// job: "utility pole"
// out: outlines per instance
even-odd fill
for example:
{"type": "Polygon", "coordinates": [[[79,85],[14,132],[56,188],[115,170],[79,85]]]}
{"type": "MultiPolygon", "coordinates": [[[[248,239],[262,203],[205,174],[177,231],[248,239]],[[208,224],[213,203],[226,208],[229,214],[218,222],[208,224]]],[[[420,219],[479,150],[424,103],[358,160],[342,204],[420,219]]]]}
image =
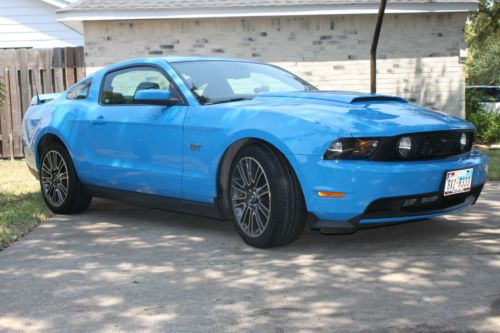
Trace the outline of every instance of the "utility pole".
{"type": "Polygon", "coordinates": [[[375,29],[371,47],[370,54],[370,67],[371,72],[370,83],[370,89],[372,94],[375,94],[377,89],[376,84],[377,57],[377,48],[383,21],[384,17],[387,0],[381,0],[379,6],[379,11],[375,29]]]}

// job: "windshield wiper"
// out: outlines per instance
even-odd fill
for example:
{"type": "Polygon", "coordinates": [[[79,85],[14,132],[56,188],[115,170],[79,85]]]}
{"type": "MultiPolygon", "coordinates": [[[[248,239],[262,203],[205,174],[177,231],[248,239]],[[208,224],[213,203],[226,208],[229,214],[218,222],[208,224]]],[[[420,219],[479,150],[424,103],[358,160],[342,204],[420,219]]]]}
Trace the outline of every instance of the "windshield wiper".
{"type": "Polygon", "coordinates": [[[210,100],[209,104],[208,102],[207,104],[211,105],[213,104],[217,104],[233,102],[243,101],[247,100],[251,100],[255,97],[250,97],[246,96],[248,97],[239,97],[223,99],[214,100],[210,100]]]}

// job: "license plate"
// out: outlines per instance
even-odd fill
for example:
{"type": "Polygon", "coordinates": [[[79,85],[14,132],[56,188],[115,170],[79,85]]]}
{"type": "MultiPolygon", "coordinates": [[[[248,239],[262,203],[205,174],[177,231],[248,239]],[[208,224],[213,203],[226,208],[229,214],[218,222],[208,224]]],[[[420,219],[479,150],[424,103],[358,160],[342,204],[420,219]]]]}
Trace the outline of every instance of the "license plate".
{"type": "Polygon", "coordinates": [[[473,167],[468,169],[459,170],[447,172],[446,176],[444,192],[444,196],[446,196],[460,193],[469,192],[471,188],[473,171],[473,167]]]}

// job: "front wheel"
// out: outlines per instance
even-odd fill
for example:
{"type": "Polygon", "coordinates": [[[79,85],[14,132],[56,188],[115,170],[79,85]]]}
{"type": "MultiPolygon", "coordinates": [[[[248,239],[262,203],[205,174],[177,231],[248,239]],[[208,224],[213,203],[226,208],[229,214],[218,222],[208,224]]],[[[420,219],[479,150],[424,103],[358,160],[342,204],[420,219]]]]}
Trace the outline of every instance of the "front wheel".
{"type": "Polygon", "coordinates": [[[42,194],[47,205],[54,213],[61,214],[72,214],[80,212],[88,208],[92,198],[90,194],[84,190],[76,173],[71,158],[69,154],[63,145],[54,142],[49,144],[43,151],[41,156],[40,171],[39,175],[42,194]]]}
{"type": "Polygon", "coordinates": [[[235,157],[230,172],[230,184],[229,199],[231,203],[233,216],[233,223],[238,233],[247,244],[260,248],[267,248],[285,245],[297,239],[304,229],[306,217],[306,210],[300,186],[292,169],[282,155],[267,147],[259,145],[251,145],[243,148],[235,157]]]}

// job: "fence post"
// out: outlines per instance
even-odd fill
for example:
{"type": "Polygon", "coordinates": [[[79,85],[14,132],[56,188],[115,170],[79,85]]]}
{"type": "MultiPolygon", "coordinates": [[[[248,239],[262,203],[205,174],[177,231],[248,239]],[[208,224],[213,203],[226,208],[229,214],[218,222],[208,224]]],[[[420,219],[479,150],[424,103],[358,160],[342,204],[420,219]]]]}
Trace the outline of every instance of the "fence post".
{"type": "MultiPolygon", "coordinates": [[[[5,97],[4,102],[2,106],[0,106],[0,125],[2,145],[2,153],[1,158],[7,158],[12,157],[11,151],[12,153],[11,128],[10,105],[10,91],[8,78],[5,64],[0,62],[0,77],[3,81],[5,90],[5,97]]],[[[6,59],[7,55],[5,50],[0,50],[0,59],[6,59]]]]}
{"type": "Polygon", "coordinates": [[[14,49],[14,52],[8,52],[8,58],[7,56],[8,64],[10,93],[11,118],[12,120],[12,128],[11,132],[13,144],[13,153],[11,157],[23,157],[22,138],[21,128],[22,124],[22,107],[21,100],[20,87],[18,73],[16,64],[17,62],[17,55],[14,49]]]}

